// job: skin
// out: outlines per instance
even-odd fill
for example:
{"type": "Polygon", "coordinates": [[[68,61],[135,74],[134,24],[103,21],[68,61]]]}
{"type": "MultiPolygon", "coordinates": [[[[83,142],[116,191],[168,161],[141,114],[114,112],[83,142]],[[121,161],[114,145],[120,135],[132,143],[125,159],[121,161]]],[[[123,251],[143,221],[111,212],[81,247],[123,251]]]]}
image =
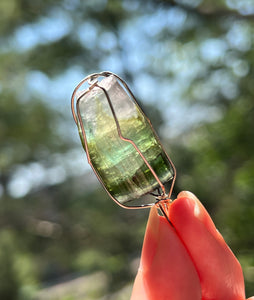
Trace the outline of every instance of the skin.
{"type": "MultiPolygon", "coordinates": [[[[172,225],[163,217],[158,215],[156,207],[152,207],[149,217],[142,252],[140,266],[134,284],[131,300],[241,300],[245,300],[244,281],[242,269],[238,261],[216,228],[208,213],[198,199],[191,192],[181,192],[175,201],[168,205],[168,209],[167,213],[172,225]]],[[[247,300],[254,300],[253,296],[247,300]]]]}

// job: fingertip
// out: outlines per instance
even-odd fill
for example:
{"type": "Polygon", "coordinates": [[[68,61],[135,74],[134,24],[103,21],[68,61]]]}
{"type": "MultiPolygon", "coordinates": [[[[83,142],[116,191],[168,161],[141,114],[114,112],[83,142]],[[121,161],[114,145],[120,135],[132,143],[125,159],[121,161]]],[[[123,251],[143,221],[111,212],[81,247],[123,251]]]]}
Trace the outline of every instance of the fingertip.
{"type": "Polygon", "coordinates": [[[196,217],[202,219],[203,216],[206,215],[206,211],[203,206],[199,200],[196,196],[196,195],[191,192],[187,191],[183,191],[179,193],[177,197],[178,201],[180,198],[181,200],[177,202],[178,204],[181,203],[181,205],[186,205],[189,209],[193,208],[193,212],[196,217]]]}
{"type": "Polygon", "coordinates": [[[176,228],[188,226],[188,227],[192,224],[196,222],[201,222],[212,235],[217,238],[224,240],[216,228],[210,216],[205,208],[196,196],[192,193],[188,191],[184,191],[179,193],[177,199],[171,204],[169,215],[170,219],[176,228]]]}

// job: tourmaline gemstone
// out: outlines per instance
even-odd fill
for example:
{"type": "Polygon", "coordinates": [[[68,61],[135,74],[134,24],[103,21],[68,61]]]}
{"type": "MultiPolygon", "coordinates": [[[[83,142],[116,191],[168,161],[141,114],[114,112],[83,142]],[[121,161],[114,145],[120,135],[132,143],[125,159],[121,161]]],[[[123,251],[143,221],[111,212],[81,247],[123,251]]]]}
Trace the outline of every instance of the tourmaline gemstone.
{"type": "MultiPolygon", "coordinates": [[[[106,90],[110,99],[121,129],[122,136],[133,141],[142,153],[161,181],[163,183],[170,181],[173,177],[173,169],[170,162],[161,145],[154,133],[145,115],[119,82],[114,75],[110,75],[98,83],[103,89],[96,86],[92,87],[90,91],[78,97],[78,107],[81,117],[85,133],[85,137],[87,141],[88,151],[92,165],[107,190],[115,200],[126,206],[132,206],[132,200],[140,197],[155,190],[159,185],[152,173],[132,144],[126,141],[120,139],[114,117],[104,90],[106,90]]],[[[135,205],[142,205],[141,202],[135,205]]],[[[82,143],[84,147],[84,139],[82,143]]]]}

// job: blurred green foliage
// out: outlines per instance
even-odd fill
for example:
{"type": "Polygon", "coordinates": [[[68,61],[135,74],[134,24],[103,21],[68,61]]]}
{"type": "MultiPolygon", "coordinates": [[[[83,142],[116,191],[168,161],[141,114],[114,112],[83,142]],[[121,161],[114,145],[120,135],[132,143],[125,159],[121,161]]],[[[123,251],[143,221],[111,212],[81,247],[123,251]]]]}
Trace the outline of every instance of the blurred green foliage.
{"type": "MultiPolygon", "coordinates": [[[[246,281],[246,295],[254,295],[254,155],[254,57],[253,52],[254,34],[254,6],[251,1],[167,0],[132,1],[96,0],[92,1],[66,0],[61,1],[3,0],[0,4],[0,174],[0,298],[5,300],[36,299],[38,290],[84,275],[103,270],[107,279],[97,292],[90,291],[88,297],[93,300],[107,294],[109,299],[120,299],[120,294],[111,294],[134,280],[133,263],[140,254],[148,211],[126,211],[112,203],[90,172],[70,112],[70,95],[77,82],[91,72],[105,70],[116,72],[127,81],[137,97],[143,100],[145,110],[160,134],[177,168],[178,175],[175,193],[183,189],[192,191],[199,197],[213,217],[217,226],[242,264],[246,281]]],[[[61,299],[79,299],[75,296],[64,295],[61,299]]]]}

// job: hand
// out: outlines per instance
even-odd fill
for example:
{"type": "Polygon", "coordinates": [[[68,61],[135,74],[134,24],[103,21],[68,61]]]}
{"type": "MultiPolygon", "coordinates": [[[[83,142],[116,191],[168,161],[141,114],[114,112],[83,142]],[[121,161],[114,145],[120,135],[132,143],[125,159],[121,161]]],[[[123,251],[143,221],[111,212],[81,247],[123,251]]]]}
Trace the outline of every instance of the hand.
{"type": "MultiPolygon", "coordinates": [[[[221,235],[217,230],[208,213],[195,196],[189,192],[181,192],[176,200],[172,202],[169,206],[168,216],[173,225],[172,227],[165,217],[159,216],[155,206],[151,209],[144,241],[140,265],[133,289],[131,300],[225,300],[245,300],[244,281],[241,266],[221,235]]],[[[254,297],[248,299],[254,300],[254,297]]]]}

